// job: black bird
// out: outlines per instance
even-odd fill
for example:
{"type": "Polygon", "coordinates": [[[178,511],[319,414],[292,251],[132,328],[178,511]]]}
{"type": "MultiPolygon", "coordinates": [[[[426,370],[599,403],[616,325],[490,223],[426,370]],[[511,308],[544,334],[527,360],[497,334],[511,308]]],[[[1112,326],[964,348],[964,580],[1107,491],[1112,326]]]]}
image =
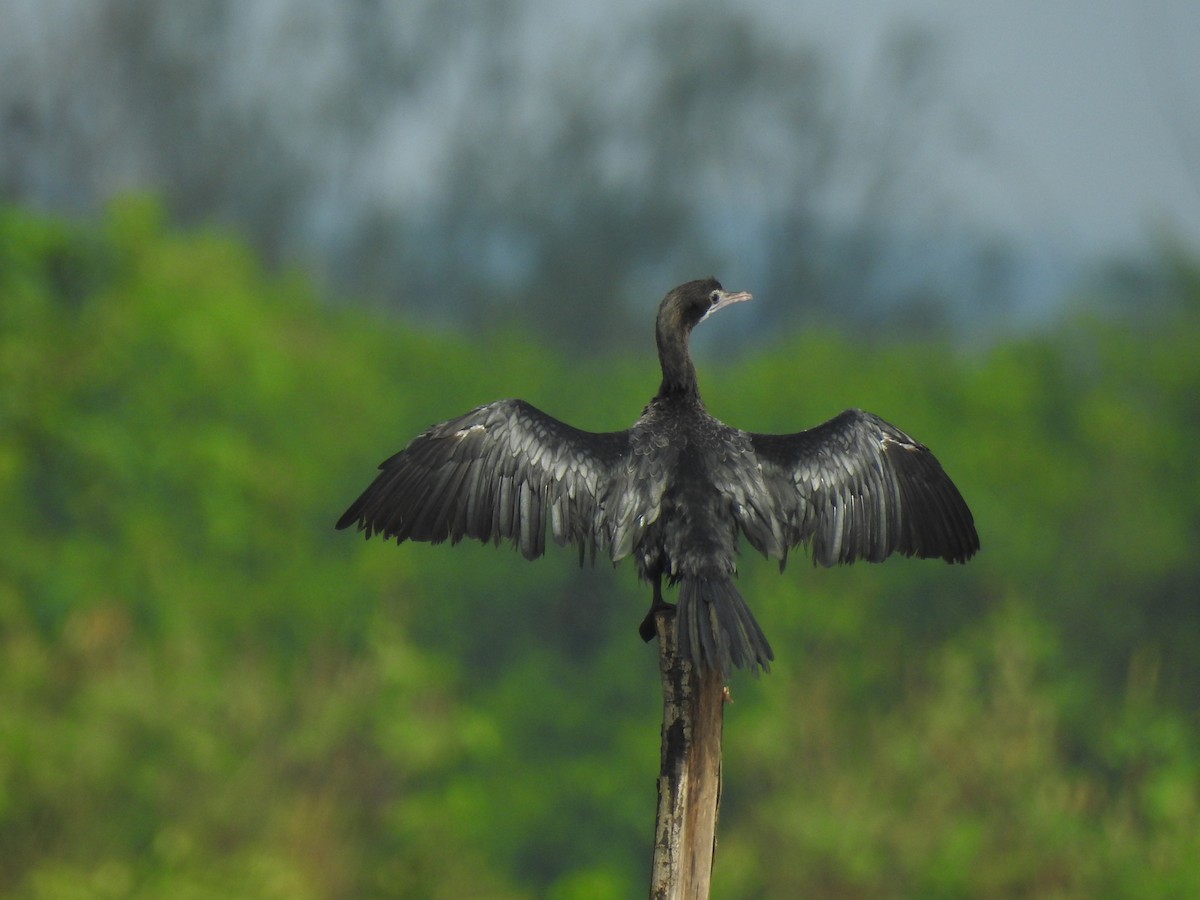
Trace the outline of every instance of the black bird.
{"type": "Polygon", "coordinates": [[[710,416],[702,401],[688,347],[692,329],[721,309],[751,299],[751,294],[727,292],[712,278],[688,282],[668,292],[658,311],[656,334],[663,383],[632,428],[621,432],[593,433],[576,429],[519,400],[500,400],[428,429],[380,466],[381,473],[336,523],[397,540],[511,542],[530,560],[544,553],[547,525],[557,544],[577,544],[581,559],[601,553],[617,562],[632,553],[640,578],[653,584],[652,608],[639,629],[647,641],[654,636],[653,612],[663,607],[662,580],[679,585],[676,624],[681,651],[697,666],[729,674],[734,666],[767,670],[774,653],[733,582],[739,533],[763,554],[785,563],[790,548],[809,543],[814,561],[826,566],[863,559],[878,563],[893,553],[963,563],[980,548],[970,509],[930,450],[874,414],[850,409],[816,428],[787,435],[755,434],[733,428],[710,416]]]}

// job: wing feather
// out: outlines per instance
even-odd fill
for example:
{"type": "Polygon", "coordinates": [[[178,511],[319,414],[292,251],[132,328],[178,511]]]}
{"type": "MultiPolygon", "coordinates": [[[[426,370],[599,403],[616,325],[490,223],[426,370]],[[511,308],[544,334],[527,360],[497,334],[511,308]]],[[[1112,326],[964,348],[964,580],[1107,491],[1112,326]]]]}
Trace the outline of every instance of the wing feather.
{"type": "MultiPolygon", "coordinates": [[[[964,562],[979,549],[979,540],[970,511],[958,490],[929,449],[875,415],[859,410],[850,410],[808,431],[787,435],[748,434],[778,519],[783,523],[785,549],[773,554],[785,561],[786,548],[809,542],[814,560],[826,566],[863,559],[878,563],[893,553],[924,558],[939,557],[949,562],[964,562]]],[[[743,519],[743,530],[750,534],[743,519]]]]}
{"type": "Polygon", "coordinates": [[[531,559],[544,554],[547,525],[558,544],[572,543],[593,556],[608,534],[600,501],[616,473],[624,471],[629,432],[595,434],[576,429],[519,400],[503,400],[483,406],[453,420],[432,426],[380,466],[381,472],[336,524],[339,529],[355,524],[368,537],[377,534],[400,541],[457,542],[466,537],[485,542],[510,541],[531,559]]]}

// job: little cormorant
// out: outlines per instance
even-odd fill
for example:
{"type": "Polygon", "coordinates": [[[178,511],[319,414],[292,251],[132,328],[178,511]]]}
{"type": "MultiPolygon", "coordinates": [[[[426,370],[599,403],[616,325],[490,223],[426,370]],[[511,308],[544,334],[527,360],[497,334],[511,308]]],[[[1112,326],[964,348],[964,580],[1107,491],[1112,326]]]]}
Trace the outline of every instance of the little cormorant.
{"type": "Polygon", "coordinates": [[[380,466],[381,473],[336,523],[397,540],[511,542],[530,560],[544,553],[547,525],[557,544],[575,543],[582,558],[602,553],[615,562],[633,554],[639,576],[653,586],[652,608],[639,630],[647,641],[654,636],[653,612],[664,606],[662,580],[679,585],[676,622],[680,651],[696,665],[729,674],[733,666],[767,670],[773,651],[733,582],[739,533],[763,554],[785,563],[789,548],[808,543],[814,561],[826,566],[863,559],[878,563],[893,553],[963,563],[980,548],[970,509],[930,450],[876,415],[854,408],[808,431],[784,435],[750,433],[727,426],[709,414],[702,401],[689,351],[691,329],[720,309],[751,299],[751,294],[727,292],[712,278],[689,282],[669,291],[658,310],[656,334],[663,383],[632,428],[622,432],[593,433],[576,429],[519,400],[500,400],[428,429],[380,466]]]}

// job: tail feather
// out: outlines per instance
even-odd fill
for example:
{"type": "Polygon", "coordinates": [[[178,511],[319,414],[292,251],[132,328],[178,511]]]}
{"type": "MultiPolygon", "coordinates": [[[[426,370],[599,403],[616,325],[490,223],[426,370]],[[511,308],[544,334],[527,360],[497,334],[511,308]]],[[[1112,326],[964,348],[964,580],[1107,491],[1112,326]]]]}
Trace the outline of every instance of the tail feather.
{"type": "Polygon", "coordinates": [[[768,671],[773,655],[770,645],[733,582],[728,578],[709,579],[701,578],[686,578],[681,581],[677,610],[677,630],[680,653],[701,669],[714,669],[728,677],[734,667],[747,668],[756,674],[758,670],[768,671]]]}

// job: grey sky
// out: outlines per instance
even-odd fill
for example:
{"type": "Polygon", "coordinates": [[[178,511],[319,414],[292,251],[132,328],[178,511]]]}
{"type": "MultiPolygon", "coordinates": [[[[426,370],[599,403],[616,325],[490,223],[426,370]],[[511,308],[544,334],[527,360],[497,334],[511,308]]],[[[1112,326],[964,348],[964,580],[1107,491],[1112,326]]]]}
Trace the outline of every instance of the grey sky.
{"type": "Polygon", "coordinates": [[[1141,245],[1162,229],[1200,249],[1200,52],[1200,4],[1190,0],[1011,0],[1003,3],[936,0],[845,0],[837,4],[806,2],[797,14],[836,46],[853,74],[867,69],[885,33],[898,22],[912,21],[930,28],[943,47],[947,93],[966,105],[983,129],[985,163],[973,168],[962,190],[988,219],[1027,237],[1046,236],[1069,248],[1086,252],[1122,251],[1141,245]]]}

